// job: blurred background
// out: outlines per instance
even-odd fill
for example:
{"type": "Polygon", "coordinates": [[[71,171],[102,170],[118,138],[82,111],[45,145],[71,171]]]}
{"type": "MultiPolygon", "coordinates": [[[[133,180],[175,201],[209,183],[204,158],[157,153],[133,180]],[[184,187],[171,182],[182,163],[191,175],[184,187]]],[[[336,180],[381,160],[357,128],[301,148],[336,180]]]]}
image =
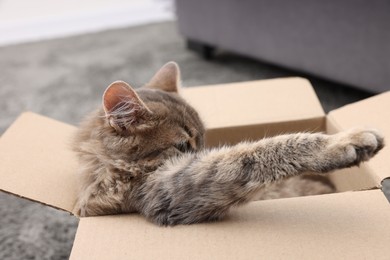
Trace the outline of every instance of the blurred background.
{"type": "MultiPolygon", "coordinates": [[[[52,1],[46,0],[27,1],[17,0],[0,0],[0,106],[2,113],[0,120],[1,135],[22,111],[31,111],[75,125],[89,112],[100,104],[102,92],[114,80],[125,80],[135,87],[139,87],[146,83],[158,68],[171,59],[181,66],[183,87],[283,77],[298,76],[309,78],[326,112],[344,105],[388,90],[390,85],[390,2],[383,0],[364,1],[360,0],[328,1],[214,0],[210,1],[202,0],[87,0],[83,1],[69,0],[52,1]]],[[[0,193],[0,259],[67,259],[70,253],[78,221],[68,214],[9,195],[0,193]]]]}

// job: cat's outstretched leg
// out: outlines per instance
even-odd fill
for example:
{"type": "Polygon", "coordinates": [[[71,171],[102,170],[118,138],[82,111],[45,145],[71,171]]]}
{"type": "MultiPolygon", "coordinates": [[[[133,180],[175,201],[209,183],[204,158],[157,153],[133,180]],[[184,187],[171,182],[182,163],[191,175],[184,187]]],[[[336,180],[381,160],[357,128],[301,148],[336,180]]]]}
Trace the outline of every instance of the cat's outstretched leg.
{"type": "Polygon", "coordinates": [[[309,171],[323,173],[342,168],[358,165],[374,156],[384,145],[383,137],[376,130],[368,130],[357,129],[332,135],[317,133],[303,133],[283,135],[250,143],[243,143],[230,147],[216,149],[197,154],[190,154],[166,164],[150,177],[138,191],[135,198],[139,211],[153,221],[161,225],[189,224],[221,218],[226,214],[230,207],[248,202],[259,189],[265,184],[309,171]]]}

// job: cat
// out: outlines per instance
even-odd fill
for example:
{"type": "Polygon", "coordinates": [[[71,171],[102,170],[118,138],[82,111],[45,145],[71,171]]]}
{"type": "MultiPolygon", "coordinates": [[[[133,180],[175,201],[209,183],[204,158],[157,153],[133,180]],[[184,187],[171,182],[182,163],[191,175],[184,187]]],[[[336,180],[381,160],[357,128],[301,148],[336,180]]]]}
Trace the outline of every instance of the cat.
{"type": "Polygon", "coordinates": [[[74,139],[73,148],[77,153],[80,161],[80,180],[81,186],[75,210],[79,216],[90,216],[138,212],[150,221],[160,225],[190,224],[221,219],[226,215],[231,207],[242,205],[255,198],[262,199],[334,192],[332,183],[321,176],[305,175],[305,172],[326,173],[338,169],[358,165],[374,156],[384,145],[384,139],[378,131],[370,129],[354,129],[332,135],[320,133],[303,133],[287,134],[251,142],[243,142],[236,145],[209,149],[204,149],[204,139],[205,129],[198,114],[179,94],[180,72],[177,63],[169,62],[158,71],[148,84],[136,90],[132,89],[126,82],[118,81],[111,84],[103,94],[103,105],[82,123],[74,139]]]}

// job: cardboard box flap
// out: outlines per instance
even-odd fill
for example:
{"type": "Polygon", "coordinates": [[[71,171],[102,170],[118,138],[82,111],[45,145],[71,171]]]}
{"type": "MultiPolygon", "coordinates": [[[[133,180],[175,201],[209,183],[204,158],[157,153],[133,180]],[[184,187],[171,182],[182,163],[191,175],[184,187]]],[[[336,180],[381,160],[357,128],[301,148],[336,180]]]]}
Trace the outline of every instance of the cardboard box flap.
{"type": "Polygon", "coordinates": [[[103,217],[81,218],[71,255],[71,259],[212,259],[314,259],[383,259],[388,259],[390,252],[390,205],[380,190],[342,193],[328,195],[256,202],[251,203],[247,206],[232,211],[227,219],[221,222],[200,224],[187,226],[165,227],[159,227],[148,222],[138,215],[107,216],[103,217]]]}
{"type": "Polygon", "coordinates": [[[21,115],[9,128],[0,139],[0,176],[1,190],[36,201],[70,212],[72,211],[75,203],[77,189],[76,184],[76,177],[77,161],[74,154],[69,148],[69,143],[71,136],[75,131],[75,127],[29,112],[21,115]]]}
{"type": "Polygon", "coordinates": [[[311,85],[306,79],[300,78],[285,78],[281,79],[276,79],[246,82],[190,88],[183,89],[181,93],[184,98],[198,111],[205,124],[207,129],[206,136],[206,146],[210,147],[224,145],[232,145],[244,140],[256,140],[265,136],[272,136],[289,132],[312,131],[323,131],[325,128],[325,115],[320,103],[311,85]]]}
{"type": "MultiPolygon", "coordinates": [[[[355,127],[369,127],[378,129],[385,137],[385,141],[390,138],[390,125],[389,121],[390,117],[390,91],[367,99],[348,105],[330,112],[327,118],[327,124],[338,131],[344,130],[355,127]]],[[[377,181],[379,187],[382,180],[390,177],[390,165],[388,161],[390,157],[390,146],[387,144],[374,158],[362,165],[377,181]]]]}
{"type": "Polygon", "coordinates": [[[264,123],[281,122],[314,118],[324,117],[325,115],[320,103],[309,81],[302,78],[283,78],[281,79],[276,79],[246,82],[225,84],[183,89],[181,94],[199,113],[204,120],[207,128],[209,129],[244,126],[264,123]]]}

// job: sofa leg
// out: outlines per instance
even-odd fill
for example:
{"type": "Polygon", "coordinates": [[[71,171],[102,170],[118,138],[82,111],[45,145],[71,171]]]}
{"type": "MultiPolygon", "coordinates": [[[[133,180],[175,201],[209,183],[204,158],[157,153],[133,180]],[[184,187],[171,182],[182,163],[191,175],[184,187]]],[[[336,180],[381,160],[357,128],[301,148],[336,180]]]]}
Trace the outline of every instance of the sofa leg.
{"type": "Polygon", "coordinates": [[[206,60],[211,60],[214,56],[216,48],[215,47],[198,41],[187,39],[187,47],[188,49],[196,52],[197,53],[206,60]]]}

